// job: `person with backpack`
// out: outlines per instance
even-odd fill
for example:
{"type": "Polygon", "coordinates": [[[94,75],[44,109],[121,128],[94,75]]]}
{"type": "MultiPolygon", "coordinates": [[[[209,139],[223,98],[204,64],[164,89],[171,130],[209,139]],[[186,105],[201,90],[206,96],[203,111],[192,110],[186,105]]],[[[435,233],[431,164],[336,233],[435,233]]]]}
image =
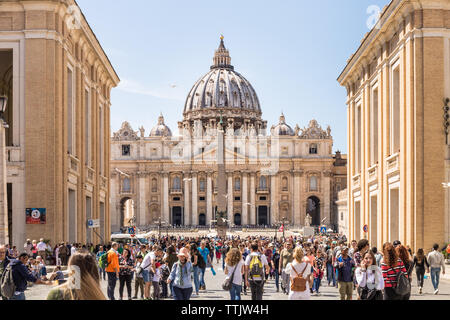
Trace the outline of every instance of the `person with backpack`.
{"type": "Polygon", "coordinates": [[[24,293],[27,288],[28,282],[39,284],[43,284],[50,285],[51,282],[42,280],[35,277],[31,272],[26,266],[28,262],[29,257],[27,253],[23,253],[19,255],[18,259],[14,259],[10,261],[3,274],[1,280],[1,293],[3,297],[9,300],[27,300],[24,293]]]}
{"type": "MultiPolygon", "coordinates": [[[[401,259],[407,271],[407,276],[410,283],[412,282],[411,277],[412,272],[414,263],[411,257],[409,252],[405,246],[401,245],[400,245],[395,248],[397,256],[401,259]]],[[[404,300],[408,300],[410,299],[411,291],[404,297],[404,300]]]]}
{"type": "Polygon", "coordinates": [[[252,298],[253,301],[258,300],[258,301],[262,300],[263,296],[263,289],[265,281],[264,276],[270,272],[270,268],[267,261],[266,257],[259,251],[259,246],[257,242],[253,242],[251,245],[251,253],[247,257],[245,263],[245,275],[246,283],[247,287],[250,287],[252,298]]]}
{"type": "Polygon", "coordinates": [[[136,273],[135,282],[135,293],[133,299],[137,299],[138,297],[139,290],[140,288],[141,295],[141,299],[144,299],[144,285],[145,285],[141,267],[142,265],[143,260],[143,256],[139,253],[136,257],[135,268],[135,275],[136,273]]]}
{"type": "Polygon", "coordinates": [[[391,243],[388,242],[383,245],[383,258],[381,263],[381,267],[384,280],[384,300],[406,300],[405,297],[409,298],[408,294],[410,294],[411,288],[406,269],[402,261],[398,256],[394,247],[395,246],[391,243]]]}
{"type": "MultiPolygon", "coordinates": [[[[119,255],[117,251],[119,245],[115,241],[112,245],[111,249],[107,252],[106,257],[107,262],[105,270],[107,274],[108,278],[108,287],[107,292],[109,300],[115,300],[114,294],[117,281],[119,278],[119,273],[120,269],[119,262],[119,255]]],[[[103,255],[99,261],[104,261],[103,255]]]]}
{"type": "Polygon", "coordinates": [[[304,253],[302,247],[296,247],[293,252],[293,261],[287,264],[285,271],[289,276],[290,280],[289,300],[310,300],[310,289],[312,281],[311,274],[311,270],[309,262],[304,259],[304,253]]]}
{"type": "MultiPolygon", "coordinates": [[[[99,250],[96,255],[97,264],[99,262],[100,258],[100,257],[106,253],[102,245],[101,247],[100,245],[99,250]]],[[[103,280],[106,280],[106,274],[105,267],[102,267],[98,266],[100,277],[100,279],[103,278],[103,280]]]]}
{"type": "Polygon", "coordinates": [[[340,296],[340,300],[352,300],[353,292],[353,271],[355,267],[355,263],[353,259],[349,255],[349,248],[345,246],[341,248],[341,253],[339,257],[336,261],[336,265],[335,266],[338,271],[338,284],[340,296]]]}
{"type": "Polygon", "coordinates": [[[131,285],[133,277],[134,267],[134,261],[131,255],[131,251],[128,249],[124,249],[122,254],[119,257],[119,265],[120,269],[119,274],[119,292],[120,300],[123,300],[123,292],[125,284],[127,288],[128,300],[132,300],[132,287],[131,285]]]}

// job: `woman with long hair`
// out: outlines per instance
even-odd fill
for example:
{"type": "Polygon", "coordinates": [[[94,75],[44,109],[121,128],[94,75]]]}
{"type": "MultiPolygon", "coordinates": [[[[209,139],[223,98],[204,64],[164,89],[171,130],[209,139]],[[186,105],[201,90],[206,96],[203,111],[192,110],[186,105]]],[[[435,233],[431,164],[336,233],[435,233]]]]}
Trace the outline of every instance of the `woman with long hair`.
{"type": "Polygon", "coordinates": [[[190,300],[193,290],[192,285],[193,271],[193,267],[190,261],[190,253],[186,248],[182,248],[178,256],[178,262],[174,264],[167,282],[169,285],[173,283],[174,296],[174,300],[190,300]]]}
{"type": "Polygon", "coordinates": [[[399,257],[392,243],[387,242],[383,246],[383,258],[381,262],[381,267],[385,285],[384,292],[384,300],[404,300],[408,295],[404,296],[400,296],[396,294],[395,289],[397,286],[397,281],[398,273],[403,272],[407,278],[407,271],[402,260],[399,257]]]}
{"type": "Polygon", "coordinates": [[[96,261],[94,257],[88,252],[77,252],[70,257],[68,270],[70,274],[68,281],[62,285],[50,291],[46,300],[107,300],[103,293],[100,286],[100,278],[96,261]]]}
{"type": "Polygon", "coordinates": [[[310,288],[312,280],[311,277],[311,265],[308,260],[304,259],[304,255],[302,247],[296,247],[294,251],[293,256],[294,260],[286,266],[286,273],[290,275],[291,284],[294,284],[295,278],[302,278],[306,280],[306,285],[304,291],[295,291],[295,287],[291,286],[291,290],[289,290],[289,300],[310,300],[310,288]]]}
{"type": "Polygon", "coordinates": [[[425,269],[428,274],[430,266],[424,252],[423,248],[419,248],[414,256],[413,263],[412,267],[416,267],[415,268],[419,290],[419,294],[422,294],[423,290],[424,279],[425,271],[425,269]]]}
{"type": "Polygon", "coordinates": [[[360,265],[355,272],[355,276],[358,286],[358,295],[361,300],[383,300],[384,281],[381,268],[377,266],[376,258],[372,251],[368,250],[361,258],[362,258],[360,265]]]}
{"type": "MultiPolygon", "coordinates": [[[[197,297],[199,294],[200,285],[199,274],[199,265],[198,265],[200,253],[198,252],[197,245],[193,242],[190,246],[190,250],[191,260],[193,267],[194,273],[193,275],[194,279],[194,283],[196,294],[197,297]]],[[[200,257],[202,260],[203,258],[200,255],[200,257]]]]}
{"type": "Polygon", "coordinates": [[[224,272],[227,276],[227,279],[231,279],[232,287],[231,285],[230,294],[232,301],[241,300],[241,294],[243,277],[245,266],[240,250],[236,248],[232,248],[228,253],[226,257],[226,264],[224,272]]]}
{"type": "Polygon", "coordinates": [[[123,300],[123,292],[125,284],[126,284],[128,296],[128,300],[132,300],[132,289],[131,284],[133,277],[134,265],[134,261],[131,256],[131,252],[128,248],[124,248],[122,253],[119,257],[119,292],[120,300],[123,300]]]}

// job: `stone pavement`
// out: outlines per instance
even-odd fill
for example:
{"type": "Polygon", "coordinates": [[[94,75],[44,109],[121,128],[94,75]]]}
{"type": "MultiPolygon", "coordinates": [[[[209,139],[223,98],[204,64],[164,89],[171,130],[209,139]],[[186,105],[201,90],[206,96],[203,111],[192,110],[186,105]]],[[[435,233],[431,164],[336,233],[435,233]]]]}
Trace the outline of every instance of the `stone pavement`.
{"type": "MultiPolygon", "coordinates": [[[[217,275],[213,276],[210,269],[206,269],[205,279],[207,291],[200,291],[200,297],[193,297],[192,300],[230,300],[229,293],[222,290],[221,285],[225,277],[221,264],[213,264],[217,275]]],[[[425,281],[424,294],[419,295],[415,276],[413,273],[413,287],[411,300],[450,300],[450,281],[446,279],[441,279],[439,295],[433,295],[433,290],[430,277],[425,281]]],[[[35,285],[25,292],[27,300],[45,300],[52,286],[35,285]]],[[[338,289],[333,287],[328,287],[326,279],[322,280],[321,294],[318,296],[312,295],[312,300],[339,300],[339,296],[338,289]]],[[[264,300],[288,300],[287,295],[276,292],[275,281],[269,279],[265,286],[264,300]]],[[[107,281],[102,280],[101,285],[106,297],[107,281]]],[[[242,295],[242,300],[251,300],[250,292],[248,289],[248,295],[242,295]]],[[[119,298],[119,284],[117,282],[115,298],[119,298]]],[[[124,298],[127,299],[126,288],[124,290],[124,298]]],[[[134,295],[134,283],[133,281],[132,288],[134,295]]]]}

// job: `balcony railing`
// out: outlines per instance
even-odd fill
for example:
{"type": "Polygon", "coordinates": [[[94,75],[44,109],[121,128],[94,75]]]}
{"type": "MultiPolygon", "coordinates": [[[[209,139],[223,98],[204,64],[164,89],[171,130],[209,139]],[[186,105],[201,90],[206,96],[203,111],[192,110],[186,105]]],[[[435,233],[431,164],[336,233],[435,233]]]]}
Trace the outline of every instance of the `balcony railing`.
{"type": "Polygon", "coordinates": [[[183,192],[181,188],[171,188],[170,191],[171,194],[182,194],[182,192],[183,192]]]}
{"type": "Polygon", "coordinates": [[[269,193],[269,188],[267,187],[261,187],[257,188],[257,193],[260,194],[265,194],[269,193]]]}

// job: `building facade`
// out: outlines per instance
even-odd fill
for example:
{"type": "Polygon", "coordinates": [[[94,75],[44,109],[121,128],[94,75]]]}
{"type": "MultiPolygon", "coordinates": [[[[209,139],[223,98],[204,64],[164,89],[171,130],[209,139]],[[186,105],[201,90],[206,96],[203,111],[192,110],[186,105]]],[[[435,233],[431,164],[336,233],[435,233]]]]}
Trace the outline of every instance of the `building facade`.
{"type": "Polygon", "coordinates": [[[333,141],[330,128],[323,130],[315,120],[310,121],[309,125],[302,129],[297,125],[293,130],[287,123],[285,116],[281,115],[279,123],[271,127],[267,134],[267,121],[263,121],[260,103],[256,93],[248,80],[234,70],[229,53],[222,39],[209,72],[195,83],[186,100],[182,121],[178,123],[179,135],[174,136],[161,115],[156,126],[146,136],[144,127],[135,132],[128,122],[124,122],[121,129],[112,136],[111,143],[111,211],[112,231],[119,231],[121,227],[132,224],[142,227],[157,225],[160,220],[172,225],[187,226],[207,226],[214,222],[219,197],[218,174],[218,133],[223,131],[226,184],[223,189],[227,200],[227,217],[229,224],[238,226],[255,225],[272,225],[284,222],[293,226],[303,226],[307,212],[312,216],[314,225],[326,224],[333,227],[337,227],[336,210],[337,191],[346,188],[346,158],[339,153],[332,154],[333,141]]]}
{"type": "Polygon", "coordinates": [[[9,98],[5,119],[9,126],[6,133],[7,178],[9,242],[21,248],[27,238],[34,239],[44,238],[51,240],[53,244],[58,241],[100,242],[100,238],[109,239],[109,180],[110,90],[118,84],[119,79],[102,48],[74,0],[30,1],[0,0],[0,94],[5,93],[9,98]],[[87,219],[101,219],[101,228],[95,233],[87,227],[87,219]]]}
{"type": "Polygon", "coordinates": [[[442,244],[450,241],[449,201],[450,191],[443,188],[443,183],[450,181],[449,169],[450,165],[449,141],[447,137],[444,116],[444,99],[450,97],[450,2],[425,0],[393,0],[384,10],[378,23],[363,40],[358,50],[353,54],[338,80],[347,90],[349,164],[348,188],[349,237],[353,239],[368,238],[372,244],[381,247],[384,242],[399,240],[415,249],[419,248],[430,249],[435,242],[442,244]]]}

